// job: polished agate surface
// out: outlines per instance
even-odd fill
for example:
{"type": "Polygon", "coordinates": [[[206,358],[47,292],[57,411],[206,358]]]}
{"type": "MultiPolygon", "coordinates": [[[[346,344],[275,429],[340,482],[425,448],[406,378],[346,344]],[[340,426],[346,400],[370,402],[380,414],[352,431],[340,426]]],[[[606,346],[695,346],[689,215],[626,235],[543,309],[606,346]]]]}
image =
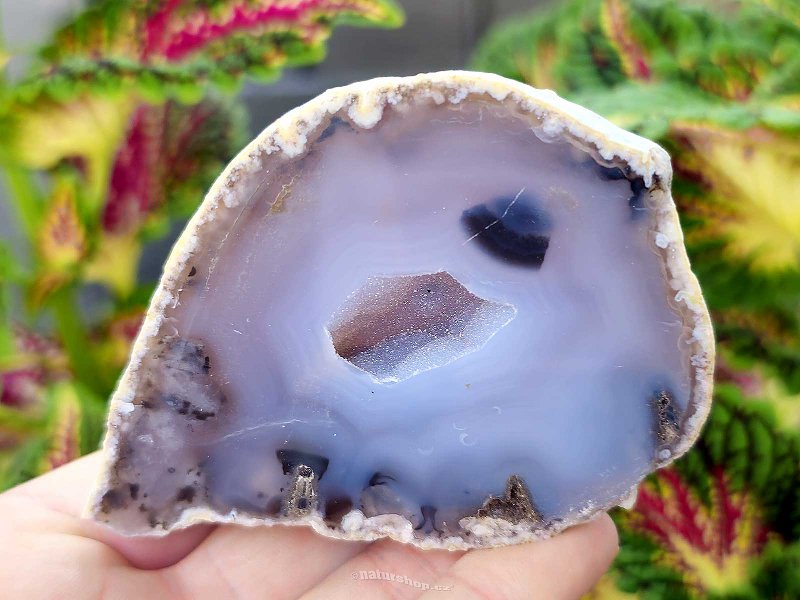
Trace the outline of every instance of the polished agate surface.
{"type": "Polygon", "coordinates": [[[468,537],[474,519],[499,519],[546,530],[617,501],[660,462],[669,458],[691,395],[692,379],[685,328],[654,239],[649,188],[621,162],[604,162],[572,140],[545,135],[534,116],[490,99],[471,97],[457,104],[421,99],[386,108],[378,124],[366,130],[351,122],[344,112],[328,117],[299,156],[271,155],[240,191],[246,199],[233,208],[219,207],[187,262],[181,286],[145,356],[134,394],[133,419],[125,426],[109,486],[100,503],[99,518],[126,532],[168,529],[189,509],[290,521],[317,514],[334,530],[349,516],[399,515],[411,523],[414,538],[468,537]]]}

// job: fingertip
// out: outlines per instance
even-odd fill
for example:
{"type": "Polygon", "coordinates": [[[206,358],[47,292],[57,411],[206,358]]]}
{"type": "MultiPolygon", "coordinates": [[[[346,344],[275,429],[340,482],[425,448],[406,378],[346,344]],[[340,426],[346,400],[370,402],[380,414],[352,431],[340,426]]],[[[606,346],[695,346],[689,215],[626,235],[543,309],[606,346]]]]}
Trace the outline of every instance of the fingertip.
{"type": "Polygon", "coordinates": [[[619,552],[620,547],[618,531],[612,518],[606,513],[602,513],[587,525],[594,527],[594,545],[606,560],[609,566],[611,564],[619,552]]]}
{"type": "Polygon", "coordinates": [[[206,524],[193,526],[172,532],[164,536],[125,536],[117,533],[107,526],[86,522],[86,526],[93,528],[92,537],[101,541],[113,549],[126,559],[131,566],[141,569],[158,569],[172,566],[184,558],[205,540],[213,530],[215,526],[206,524]]]}
{"type": "Polygon", "coordinates": [[[597,535],[607,541],[610,547],[612,547],[617,550],[619,549],[619,538],[616,526],[613,520],[608,513],[603,512],[589,523],[594,524],[598,531],[597,535]]]}

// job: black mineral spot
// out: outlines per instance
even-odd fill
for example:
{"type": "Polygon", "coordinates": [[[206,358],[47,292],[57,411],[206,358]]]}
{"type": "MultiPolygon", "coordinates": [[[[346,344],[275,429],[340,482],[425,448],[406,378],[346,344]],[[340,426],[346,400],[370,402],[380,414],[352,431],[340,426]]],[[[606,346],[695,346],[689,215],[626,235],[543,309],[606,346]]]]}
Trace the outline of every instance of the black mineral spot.
{"type": "Polygon", "coordinates": [[[628,178],[626,174],[620,167],[612,166],[614,167],[598,164],[593,160],[590,162],[602,180],[611,180],[609,181],[625,179],[628,178]]]}
{"type": "Polygon", "coordinates": [[[348,122],[338,117],[333,117],[330,122],[330,123],[322,132],[318,137],[317,142],[321,142],[333,136],[338,131],[352,129],[352,126],[348,122]]]}
{"type": "Polygon", "coordinates": [[[327,469],[329,463],[328,459],[322,456],[298,450],[290,449],[281,449],[276,452],[277,459],[281,462],[283,473],[288,474],[293,473],[297,467],[304,466],[313,472],[318,480],[321,479],[327,469]]]}
{"type": "Polygon", "coordinates": [[[205,421],[219,415],[225,400],[224,395],[213,380],[210,371],[211,358],[204,344],[177,338],[169,341],[156,358],[163,370],[164,379],[155,386],[153,397],[160,406],[165,406],[191,421],[205,421]]]}
{"type": "Polygon", "coordinates": [[[211,411],[205,411],[202,409],[193,409],[190,414],[196,419],[202,421],[215,416],[216,413],[211,411]]]}
{"type": "Polygon", "coordinates": [[[175,467],[170,467],[167,469],[168,473],[172,474],[176,472],[176,471],[175,467]]]}
{"type": "Polygon", "coordinates": [[[513,264],[536,269],[541,267],[548,249],[552,225],[549,217],[530,197],[520,194],[514,197],[501,198],[484,204],[477,205],[467,210],[462,214],[461,221],[466,231],[470,236],[464,244],[474,243],[496,258],[513,264]]]}
{"type": "Polygon", "coordinates": [[[345,515],[352,510],[353,503],[349,497],[336,497],[326,501],[324,517],[327,522],[334,524],[339,524],[345,515]]]}
{"type": "Polygon", "coordinates": [[[197,271],[196,267],[192,266],[192,267],[188,275],[188,277],[193,277],[196,275],[197,271]]]}
{"type": "Polygon", "coordinates": [[[164,396],[163,397],[163,402],[169,407],[179,412],[182,410],[184,404],[188,405],[188,401],[182,400],[175,394],[169,394],[164,396]]]}
{"type": "Polygon", "coordinates": [[[368,486],[384,485],[391,481],[397,481],[394,477],[384,474],[380,472],[375,472],[371,477],[368,482],[368,486]]]}
{"type": "Polygon", "coordinates": [[[129,491],[130,497],[134,500],[138,499],[139,488],[139,484],[129,484],[129,491]]]}
{"type": "Polygon", "coordinates": [[[298,510],[306,510],[308,507],[308,499],[305,497],[300,497],[297,502],[297,506],[298,510]]]}
{"type": "Polygon", "coordinates": [[[634,174],[629,167],[621,168],[617,166],[608,166],[600,164],[593,160],[589,160],[587,164],[595,171],[602,180],[609,181],[628,180],[632,194],[629,198],[628,202],[630,211],[631,219],[638,219],[646,214],[647,208],[645,203],[646,189],[643,178],[634,174]]]}
{"type": "Polygon", "coordinates": [[[632,219],[637,219],[646,214],[647,210],[645,202],[646,192],[647,190],[643,178],[639,177],[630,181],[630,184],[632,195],[629,199],[629,205],[632,219]]]}
{"type": "Polygon", "coordinates": [[[205,355],[203,344],[183,339],[173,339],[163,351],[161,355],[163,359],[163,365],[165,369],[174,369],[189,373],[201,371],[205,355]]]}
{"type": "Polygon", "coordinates": [[[651,401],[655,416],[657,437],[662,445],[667,445],[673,442],[678,438],[680,431],[673,395],[667,390],[659,390],[654,393],[651,401]]]}
{"type": "Polygon", "coordinates": [[[104,513],[108,513],[116,509],[124,507],[126,503],[125,497],[116,489],[110,489],[102,497],[100,503],[100,510],[104,513]]]}
{"type": "Polygon", "coordinates": [[[502,519],[514,523],[518,523],[524,520],[530,520],[536,522],[542,522],[542,515],[535,506],[530,493],[522,478],[516,475],[511,475],[507,481],[504,497],[490,496],[478,511],[476,516],[502,519]]]}
{"type": "Polygon", "coordinates": [[[199,407],[195,407],[190,401],[180,398],[173,393],[164,397],[163,401],[168,406],[176,411],[180,415],[187,416],[199,421],[203,421],[216,416],[216,411],[208,410],[199,407]]]}
{"type": "Polygon", "coordinates": [[[185,486],[178,490],[175,498],[177,502],[185,502],[189,503],[193,502],[196,494],[196,489],[192,486],[185,486]]]}
{"type": "Polygon", "coordinates": [[[630,183],[631,190],[634,194],[638,194],[646,190],[646,186],[642,177],[638,177],[631,180],[630,183]]]}

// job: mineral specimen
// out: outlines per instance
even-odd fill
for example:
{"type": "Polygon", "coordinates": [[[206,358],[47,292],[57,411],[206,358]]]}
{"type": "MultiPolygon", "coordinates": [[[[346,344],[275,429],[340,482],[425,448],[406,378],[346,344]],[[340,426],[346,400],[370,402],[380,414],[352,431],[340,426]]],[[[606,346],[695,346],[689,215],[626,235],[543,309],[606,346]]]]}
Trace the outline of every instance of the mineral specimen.
{"type": "Polygon", "coordinates": [[[390,537],[424,547],[461,548],[500,545],[545,537],[630,499],[642,477],[688,450],[709,410],[713,364],[712,332],[702,296],[688,263],[670,190],[671,166],[664,150],[553,94],[483,73],[447,72],[407,78],[378,79],[329,91],[278,120],[240,153],[215,184],[173,250],[113,401],[105,444],[106,468],[90,509],[93,517],[129,534],[161,533],[199,521],[306,524],[325,536],[351,539],[390,537]]]}

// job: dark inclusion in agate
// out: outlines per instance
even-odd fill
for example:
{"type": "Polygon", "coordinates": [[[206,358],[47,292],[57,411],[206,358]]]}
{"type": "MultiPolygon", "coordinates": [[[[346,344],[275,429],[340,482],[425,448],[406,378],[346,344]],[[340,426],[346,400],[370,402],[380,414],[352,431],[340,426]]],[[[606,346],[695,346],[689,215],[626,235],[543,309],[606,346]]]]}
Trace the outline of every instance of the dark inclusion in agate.
{"type": "Polygon", "coordinates": [[[163,324],[142,363],[108,487],[99,505],[98,517],[129,533],[171,527],[187,510],[260,519],[291,520],[317,516],[342,532],[358,520],[398,514],[409,522],[415,538],[470,539],[469,523],[484,518],[546,530],[617,501],[675,449],[692,388],[682,317],[671,303],[662,261],[652,241],[652,217],[645,182],[622,165],[600,161],[565,140],[541,140],[532,117],[500,103],[470,98],[455,106],[419,100],[402,111],[388,105],[379,124],[363,130],[340,113],[319,128],[303,155],[293,158],[273,154],[240,194],[249,201],[220,212],[203,230],[185,271],[177,300],[165,309],[163,324]]]}
{"type": "Polygon", "coordinates": [[[465,228],[470,235],[467,241],[473,241],[501,260],[535,268],[541,267],[549,244],[550,222],[545,212],[535,204],[531,198],[524,196],[522,189],[514,198],[502,198],[477,205],[464,211],[462,219],[465,228]]]}

